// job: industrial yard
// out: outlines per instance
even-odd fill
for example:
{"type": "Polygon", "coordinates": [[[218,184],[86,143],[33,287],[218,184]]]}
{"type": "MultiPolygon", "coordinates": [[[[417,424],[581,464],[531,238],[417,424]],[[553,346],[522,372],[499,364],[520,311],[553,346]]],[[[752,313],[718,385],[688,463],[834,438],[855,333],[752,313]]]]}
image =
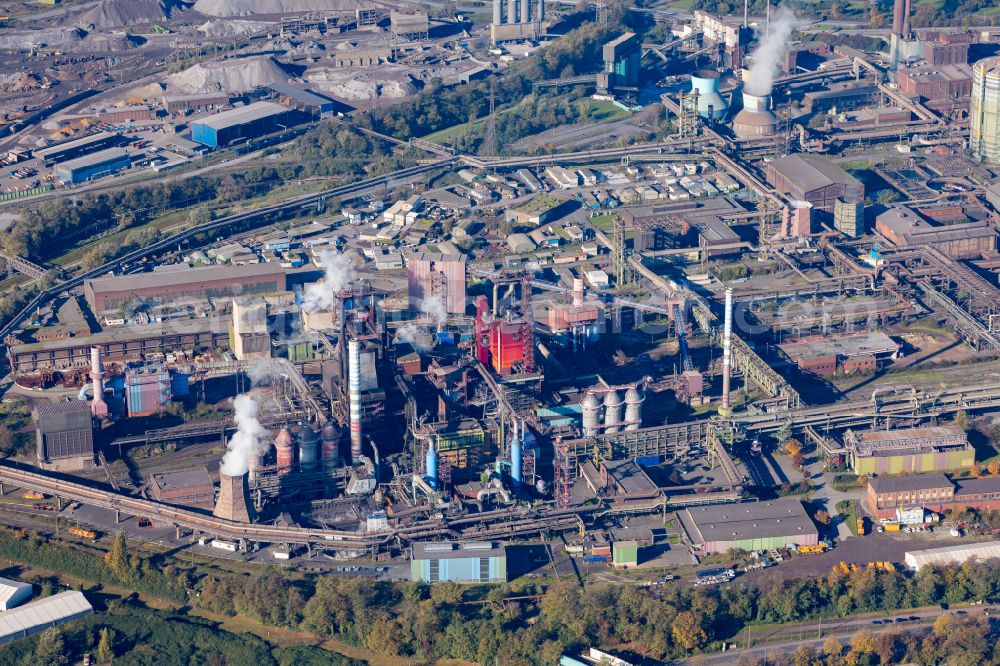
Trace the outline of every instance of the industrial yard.
{"type": "MultiPolygon", "coordinates": [[[[923,619],[939,617],[933,604],[990,604],[1000,597],[994,539],[1000,513],[1000,35],[994,28],[932,27],[904,0],[889,15],[750,5],[731,15],[676,3],[489,1],[460,6],[371,0],[199,0],[191,5],[103,0],[97,3],[13,3],[0,23],[0,323],[3,352],[0,457],[0,559],[14,565],[0,584],[25,610],[0,610],[0,639],[38,652],[49,627],[66,623],[75,660],[111,662],[98,623],[121,612],[88,589],[50,594],[58,586],[89,582],[126,603],[129,586],[156,602],[142,612],[171,613],[186,603],[224,641],[238,622],[253,621],[262,656],[245,663],[383,663],[380,658],[452,663],[659,665],[773,644],[787,654],[808,644],[754,628],[915,608],[923,619]],[[658,621],[597,630],[606,603],[637,608],[658,621]],[[480,634],[501,613],[518,642],[459,646],[457,635],[480,634]],[[271,638],[269,627],[316,641],[294,656],[271,638]],[[265,618],[245,596],[268,589],[282,609],[265,618]],[[925,583],[930,573],[988,580],[980,587],[925,583]],[[778,609],[798,586],[810,586],[808,608],[778,609]],[[417,602],[441,614],[433,628],[418,627],[417,602]],[[351,621],[337,615],[335,595],[354,595],[351,621]],[[866,602],[862,584],[904,590],[866,602]],[[47,592],[31,602],[16,567],[47,592]],[[52,620],[18,627],[35,604],[52,620]],[[62,544],[70,554],[61,572],[48,549],[62,544]],[[756,589],[753,609],[740,616],[739,596],[756,589]],[[578,628],[565,604],[588,605],[578,628]],[[731,614],[704,614],[707,597],[731,614]]],[[[994,637],[993,619],[975,610],[956,630],[994,637]]],[[[925,643],[936,637],[916,620],[900,630],[925,643]]],[[[824,665],[842,656],[823,643],[824,665]]],[[[174,659],[201,664],[197,650],[174,659]]]]}

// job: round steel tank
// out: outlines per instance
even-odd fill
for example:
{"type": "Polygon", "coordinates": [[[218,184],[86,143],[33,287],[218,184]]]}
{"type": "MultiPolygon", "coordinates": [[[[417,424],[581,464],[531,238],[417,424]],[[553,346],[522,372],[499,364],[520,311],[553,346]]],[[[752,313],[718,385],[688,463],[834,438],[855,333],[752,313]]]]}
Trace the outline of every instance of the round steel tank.
{"type": "Polygon", "coordinates": [[[294,464],[294,451],[292,438],[290,433],[286,428],[282,428],[276,437],[274,441],[276,452],[276,463],[279,474],[285,474],[291,471],[294,464]]]}
{"type": "Polygon", "coordinates": [[[715,120],[724,117],[728,108],[728,104],[718,91],[720,76],[718,71],[707,69],[695,71],[691,76],[692,92],[698,92],[697,102],[698,114],[703,118],[715,120]]]}
{"type": "Polygon", "coordinates": [[[323,427],[321,435],[321,457],[324,465],[330,465],[336,463],[339,457],[339,447],[340,433],[337,427],[329,420],[323,427]]]}
{"type": "Polygon", "coordinates": [[[621,397],[617,391],[609,391],[606,395],[604,400],[605,414],[605,433],[615,433],[619,431],[618,425],[622,422],[622,410],[623,402],[621,397]]]}
{"type": "Polygon", "coordinates": [[[738,112],[733,121],[733,131],[738,138],[751,138],[769,136],[773,135],[776,131],[778,121],[776,117],[770,110],[770,95],[759,96],[750,94],[744,91],[742,95],[743,103],[743,109],[738,112]]]}
{"type": "Polygon", "coordinates": [[[632,387],[627,390],[625,397],[625,420],[626,424],[625,431],[638,430],[641,424],[641,408],[644,398],[641,392],[636,387],[632,387]]]}
{"type": "Polygon", "coordinates": [[[582,412],[582,428],[584,437],[594,437],[597,433],[599,419],[600,403],[597,397],[592,393],[587,393],[581,402],[582,412]]]}
{"type": "Polygon", "coordinates": [[[299,466],[302,471],[314,471],[318,465],[319,443],[319,436],[308,424],[304,424],[299,431],[298,436],[299,466]]]}

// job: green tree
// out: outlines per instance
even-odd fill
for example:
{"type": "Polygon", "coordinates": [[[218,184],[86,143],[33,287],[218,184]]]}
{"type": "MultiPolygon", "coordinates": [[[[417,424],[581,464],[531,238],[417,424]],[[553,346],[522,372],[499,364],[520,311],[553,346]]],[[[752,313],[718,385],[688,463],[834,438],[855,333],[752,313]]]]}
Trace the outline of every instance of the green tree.
{"type": "Polygon", "coordinates": [[[132,572],[131,563],[127,547],[126,537],[121,533],[117,533],[114,538],[111,550],[106,553],[104,559],[105,563],[119,580],[125,581],[129,578],[132,572]]]}
{"type": "Polygon", "coordinates": [[[32,666],[62,666],[68,663],[68,659],[65,654],[65,645],[63,637],[60,631],[54,627],[45,630],[40,634],[34,652],[34,654],[30,662],[32,666]]]}
{"type": "Polygon", "coordinates": [[[96,651],[96,657],[99,663],[110,663],[114,658],[113,640],[111,630],[107,627],[102,627],[100,631],[100,636],[96,651]]]}

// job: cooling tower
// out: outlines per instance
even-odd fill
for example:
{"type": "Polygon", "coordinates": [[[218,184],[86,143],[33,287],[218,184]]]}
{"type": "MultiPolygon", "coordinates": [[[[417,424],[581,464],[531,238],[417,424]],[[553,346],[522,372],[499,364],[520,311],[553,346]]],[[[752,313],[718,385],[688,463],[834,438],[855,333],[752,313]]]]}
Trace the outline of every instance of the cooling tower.
{"type": "Polygon", "coordinates": [[[718,91],[720,75],[716,70],[698,70],[691,75],[692,91],[698,94],[697,101],[698,115],[704,118],[715,120],[724,117],[728,108],[728,104],[718,91]]]}
{"type": "Polygon", "coordinates": [[[759,96],[750,94],[744,90],[742,95],[743,103],[743,109],[739,111],[733,121],[733,130],[738,138],[753,138],[773,135],[776,131],[777,119],[770,109],[770,95],[759,96]]]}
{"type": "Polygon", "coordinates": [[[247,475],[229,476],[222,474],[220,478],[219,493],[213,514],[216,517],[236,522],[250,523],[255,516],[253,507],[250,497],[247,475]]]}

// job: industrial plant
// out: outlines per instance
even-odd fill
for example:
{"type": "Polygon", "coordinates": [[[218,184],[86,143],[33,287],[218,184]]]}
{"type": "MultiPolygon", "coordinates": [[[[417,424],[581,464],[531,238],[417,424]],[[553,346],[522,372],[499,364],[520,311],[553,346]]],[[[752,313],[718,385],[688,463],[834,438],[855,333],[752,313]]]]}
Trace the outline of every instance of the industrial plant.
{"type": "MultiPolygon", "coordinates": [[[[997,234],[1000,211],[1000,33],[984,29],[914,27],[910,0],[895,0],[890,26],[826,31],[819,20],[768,4],[760,16],[720,16],[702,9],[510,0],[444,10],[400,3],[357,3],[350,10],[239,12],[245,33],[208,0],[198,0],[132,46],[143,76],[63,99],[36,90],[37,114],[9,113],[7,190],[13,239],[3,244],[5,398],[17,403],[20,439],[0,465],[0,499],[18,499],[21,522],[70,521],[85,533],[113,534],[226,558],[342,575],[369,564],[373,576],[495,585],[528,575],[662,584],[665,570],[695,585],[726,584],[737,575],[730,568],[696,573],[702,562],[731,557],[745,574],[808,554],[822,561],[854,537],[882,544],[906,528],[999,508],[1000,474],[987,461],[999,398],[1000,298],[997,234]],[[44,219],[47,204],[64,206],[50,236],[22,225],[44,219]],[[578,37],[588,61],[559,49],[578,37]],[[182,195],[168,189],[175,180],[194,184],[182,195]]],[[[36,45],[53,72],[87,65],[36,45]]]]}

